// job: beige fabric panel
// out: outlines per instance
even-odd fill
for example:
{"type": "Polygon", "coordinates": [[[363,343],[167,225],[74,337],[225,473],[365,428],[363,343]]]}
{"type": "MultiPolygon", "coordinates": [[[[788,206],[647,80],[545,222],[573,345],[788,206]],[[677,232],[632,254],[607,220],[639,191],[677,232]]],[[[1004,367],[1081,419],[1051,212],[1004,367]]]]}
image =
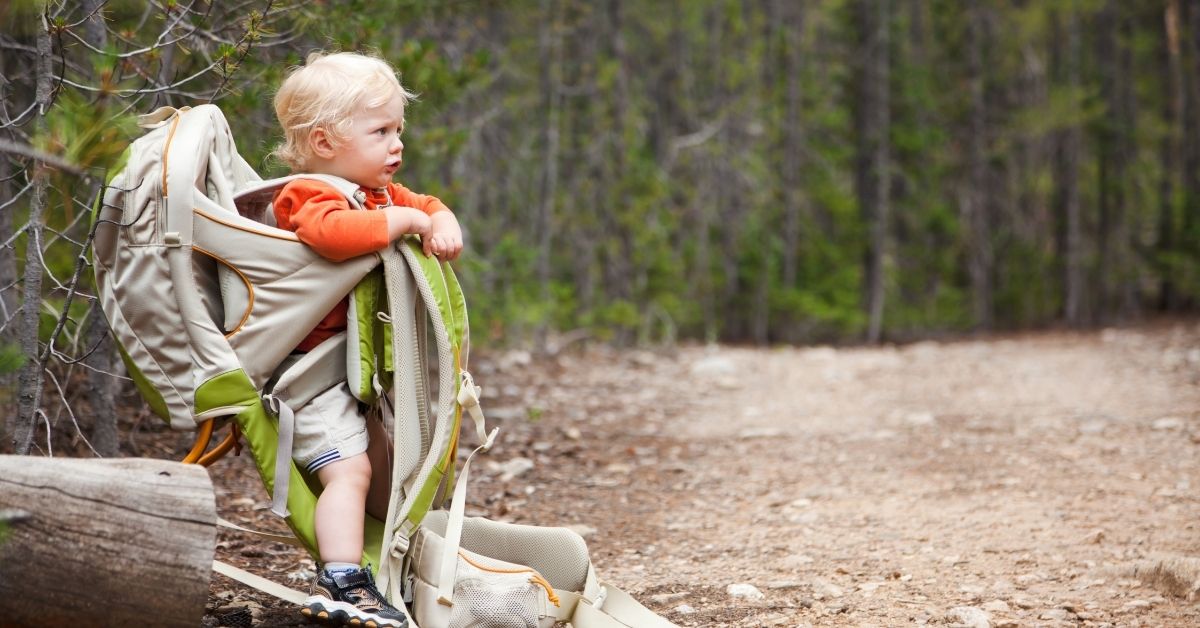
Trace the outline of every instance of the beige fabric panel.
{"type": "Polygon", "coordinates": [[[345,381],[346,334],[342,333],[332,337],[310,352],[295,360],[285,360],[281,368],[282,372],[276,372],[277,380],[268,384],[269,392],[294,410],[299,410],[317,396],[336,385],[345,381]]]}
{"type": "Polygon", "coordinates": [[[237,215],[225,214],[212,219],[197,214],[196,235],[197,244],[234,268],[253,286],[252,299],[246,299],[249,315],[241,326],[232,332],[228,340],[255,387],[261,387],[286,355],[292,351],[309,332],[379,261],[371,254],[337,264],[322,258],[288,232],[262,225],[237,215]]]}
{"type": "MultiPolygon", "coordinates": [[[[554,588],[572,591],[582,591],[586,582],[590,560],[585,540],[576,533],[565,528],[530,526],[497,522],[479,517],[469,517],[464,520],[461,548],[499,560],[529,566],[544,576],[554,588]]],[[[448,516],[447,511],[431,511],[421,524],[438,535],[445,535],[448,516]]]]}

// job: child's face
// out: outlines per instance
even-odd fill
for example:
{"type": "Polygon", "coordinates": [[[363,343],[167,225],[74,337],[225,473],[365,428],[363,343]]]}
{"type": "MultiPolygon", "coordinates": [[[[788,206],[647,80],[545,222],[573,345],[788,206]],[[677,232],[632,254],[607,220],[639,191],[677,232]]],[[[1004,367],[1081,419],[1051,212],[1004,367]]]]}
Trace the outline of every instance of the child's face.
{"type": "Polygon", "coordinates": [[[348,137],[342,139],[333,149],[333,157],[329,162],[331,173],[368,188],[381,188],[388,184],[401,164],[403,147],[400,135],[403,129],[403,104],[398,95],[381,107],[357,109],[348,137]]]}

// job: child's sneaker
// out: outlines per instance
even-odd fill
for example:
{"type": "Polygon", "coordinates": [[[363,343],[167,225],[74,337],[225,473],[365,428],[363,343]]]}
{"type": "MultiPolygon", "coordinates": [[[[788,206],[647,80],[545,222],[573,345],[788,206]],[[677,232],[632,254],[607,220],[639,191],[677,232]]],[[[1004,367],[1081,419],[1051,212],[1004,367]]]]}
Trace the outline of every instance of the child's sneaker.
{"type": "Polygon", "coordinates": [[[405,614],[390,605],[376,587],[371,572],[367,569],[359,568],[355,570],[330,572],[322,568],[314,585],[312,593],[305,601],[301,613],[307,617],[327,624],[371,628],[405,628],[409,625],[405,614]]]}

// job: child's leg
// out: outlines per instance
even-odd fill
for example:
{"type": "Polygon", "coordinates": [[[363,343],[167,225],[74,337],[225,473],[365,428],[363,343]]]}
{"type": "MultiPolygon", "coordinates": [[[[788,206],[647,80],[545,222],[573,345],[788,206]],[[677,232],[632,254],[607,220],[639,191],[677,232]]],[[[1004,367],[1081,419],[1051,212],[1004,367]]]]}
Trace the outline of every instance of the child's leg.
{"type": "Polygon", "coordinates": [[[372,475],[371,463],[367,455],[360,454],[322,466],[317,473],[324,488],[318,499],[314,517],[314,523],[321,561],[325,563],[336,562],[359,564],[362,559],[364,510],[372,475]]]}
{"type": "Polygon", "coordinates": [[[366,499],[366,510],[372,516],[381,521],[385,521],[390,498],[390,492],[392,464],[392,452],[391,443],[384,425],[382,421],[377,419],[368,419],[367,426],[369,441],[366,455],[369,460],[372,471],[369,488],[366,499]]]}

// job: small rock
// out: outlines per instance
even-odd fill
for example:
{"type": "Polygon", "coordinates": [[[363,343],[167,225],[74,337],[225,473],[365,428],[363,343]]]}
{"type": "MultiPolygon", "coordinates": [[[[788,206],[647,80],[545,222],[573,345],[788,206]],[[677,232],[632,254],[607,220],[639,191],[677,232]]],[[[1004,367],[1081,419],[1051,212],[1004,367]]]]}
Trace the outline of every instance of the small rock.
{"type": "Polygon", "coordinates": [[[989,615],[980,608],[962,606],[964,607],[956,607],[950,610],[946,617],[948,621],[957,623],[969,628],[990,628],[991,624],[989,615]]]}
{"type": "Polygon", "coordinates": [[[848,605],[842,604],[836,604],[825,608],[826,613],[830,615],[847,613],[849,609],[848,605]]]}
{"type": "Polygon", "coordinates": [[[821,599],[826,597],[831,598],[839,598],[843,596],[844,592],[841,588],[834,584],[822,581],[818,581],[813,583],[814,589],[814,593],[817,598],[821,599]]]}
{"type": "Polygon", "coordinates": [[[994,625],[994,628],[1020,628],[1020,624],[1018,622],[1011,620],[1002,620],[994,625]]]}
{"type": "Polygon", "coordinates": [[[657,594],[650,597],[653,602],[664,606],[673,602],[677,602],[685,598],[690,594],[687,592],[676,592],[674,593],[667,593],[657,594]]]}
{"type": "Polygon", "coordinates": [[[742,440],[746,440],[762,438],[777,438],[783,435],[783,430],[776,428],[750,428],[742,430],[738,433],[737,437],[742,440]]]}
{"type": "Polygon", "coordinates": [[[731,597],[744,599],[757,600],[762,600],[765,596],[758,588],[751,584],[745,583],[730,584],[727,588],[727,592],[731,597]]]}
{"type": "Polygon", "coordinates": [[[804,586],[802,582],[796,581],[775,581],[767,584],[769,590],[785,590],[802,588],[804,586]]]}
{"type": "Polygon", "coordinates": [[[316,572],[302,568],[295,571],[290,572],[286,575],[288,580],[294,582],[307,582],[316,577],[316,572]]]}
{"type": "Polygon", "coordinates": [[[534,462],[528,458],[520,457],[515,457],[502,464],[500,467],[502,481],[507,481],[522,475],[534,468],[534,462]]]}
{"type": "Polygon", "coordinates": [[[524,418],[528,415],[527,411],[523,408],[514,406],[499,406],[495,407],[488,407],[486,410],[486,416],[495,421],[505,422],[518,421],[524,418]]]}
{"type": "Polygon", "coordinates": [[[1010,601],[1019,608],[1025,610],[1033,609],[1036,605],[1036,603],[1030,599],[1025,597],[1015,597],[1010,601]]]}
{"type": "Polygon", "coordinates": [[[527,366],[532,363],[532,355],[530,352],[521,350],[512,350],[502,355],[498,361],[498,366],[501,371],[506,371],[514,368],[527,366]]]}
{"type": "Polygon", "coordinates": [[[993,600],[983,605],[982,609],[990,613],[1006,613],[1010,611],[1010,608],[1007,603],[1002,600],[993,600]]]}
{"type": "Polygon", "coordinates": [[[1044,611],[1038,615],[1039,619],[1051,621],[1066,621],[1070,619],[1071,614],[1068,610],[1061,608],[1056,608],[1044,611]]]}
{"type": "Polygon", "coordinates": [[[1183,425],[1183,420],[1177,417],[1166,417],[1155,420],[1152,424],[1152,429],[1162,431],[1180,429],[1183,425]]]}
{"type": "Polygon", "coordinates": [[[564,430],[565,435],[569,440],[577,441],[581,439],[582,435],[581,431],[577,428],[573,427],[569,427],[564,430]]]}
{"type": "Polygon", "coordinates": [[[673,609],[675,613],[686,615],[689,614],[693,614],[697,611],[695,608],[687,604],[681,604],[673,609]]]}
{"type": "Polygon", "coordinates": [[[573,531],[586,539],[597,534],[597,529],[591,526],[584,524],[571,524],[564,527],[573,531]]]}
{"type": "Polygon", "coordinates": [[[1087,544],[1099,544],[1105,539],[1105,531],[1102,529],[1096,529],[1083,538],[1083,542],[1087,544]]]}
{"type": "Polygon", "coordinates": [[[904,417],[904,421],[909,425],[916,426],[928,426],[933,425],[936,421],[935,416],[929,412],[922,411],[910,413],[904,417]]]}
{"type": "Polygon", "coordinates": [[[737,370],[733,361],[718,355],[714,355],[702,359],[693,364],[691,368],[691,374],[699,376],[726,376],[735,374],[737,370]]]}
{"type": "Polygon", "coordinates": [[[1150,609],[1152,605],[1149,601],[1143,600],[1133,600],[1123,605],[1121,609],[1122,612],[1138,612],[1150,609]]]}

